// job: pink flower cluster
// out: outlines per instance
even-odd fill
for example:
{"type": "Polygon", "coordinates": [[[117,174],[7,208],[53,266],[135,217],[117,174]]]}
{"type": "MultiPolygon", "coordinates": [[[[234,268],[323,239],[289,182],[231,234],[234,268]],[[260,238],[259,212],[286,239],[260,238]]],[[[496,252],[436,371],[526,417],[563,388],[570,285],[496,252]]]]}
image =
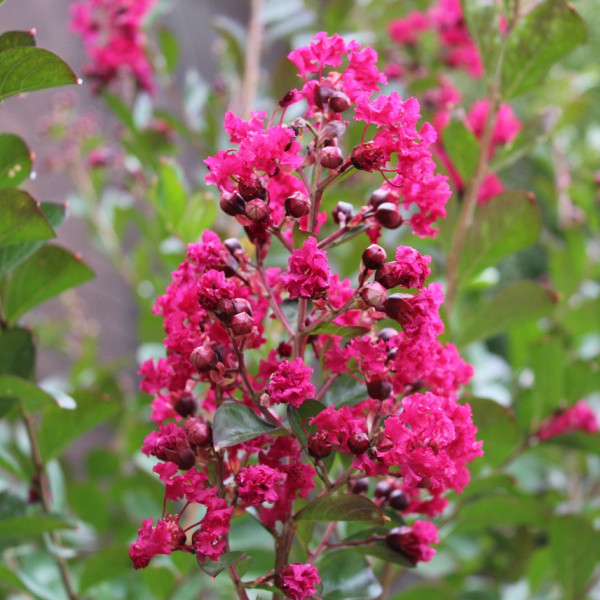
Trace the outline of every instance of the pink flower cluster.
{"type": "Polygon", "coordinates": [[[319,557],[330,548],[325,539],[304,563],[291,562],[289,553],[299,511],[297,500],[339,494],[340,489],[370,497],[376,512],[389,505],[415,522],[384,537],[389,546],[416,562],[432,558],[438,540],[435,525],[415,517],[438,515],[444,507],[446,490],[461,491],[468,481],[467,463],[482,454],[468,405],[457,402],[459,387],[469,382],[473,371],[452,345],[438,341],[444,327],[439,311],[444,298],[440,284],[429,282],[432,259],[409,246],[398,246],[389,261],[386,250],[376,243],[382,228],[395,229],[407,222],[418,235],[433,235],[433,221],[442,216],[449,191],[445,178],[435,174],[430,149],[436,135],[428,123],[417,129],[419,107],[414,99],[402,100],[397,93],[373,96],[385,79],[377,68],[374,50],[322,33],[290,55],[304,83],[286,95],[272,117],[257,112],[246,122],[228,113],[225,126],[235,147],[207,159],[207,182],[219,187],[221,209],[243,227],[248,239],[244,244],[233,237],[222,242],[214,232],[205,231],[200,242],[190,245],[165,294],[156,300],[155,312],[164,319],[166,357],[143,363],[141,389],[154,396],[152,417],[158,427],[145,440],[141,451],[159,461],[154,469],[166,487],[165,501],[186,501],[177,515],[163,514],[156,527],[147,519],[130,551],[136,567],[145,566],[152,555],[178,550],[195,554],[200,564],[228,553],[228,532],[236,517],[249,510],[275,539],[278,568],[245,585],[271,585],[290,599],[305,600],[317,594],[319,557]],[[382,180],[363,207],[340,201],[328,215],[323,209],[323,198],[341,175],[353,170],[382,180]],[[364,249],[356,283],[332,273],[337,243],[363,232],[364,249]],[[361,142],[344,159],[342,149],[346,110],[363,129],[361,142]],[[402,504],[355,484],[365,478],[381,481],[407,499],[402,504]],[[206,515],[182,532],[178,523],[189,504],[203,505],[206,515]],[[336,453],[351,455],[350,468],[338,474],[326,459],[336,453]],[[302,101],[305,117],[286,125],[284,118],[288,106],[302,101]],[[274,245],[288,257],[277,266],[268,262],[274,245]],[[349,403],[339,389],[360,385],[360,394],[349,403]],[[396,328],[379,326],[386,317],[398,323],[396,328]]]}
{"type": "Polygon", "coordinates": [[[90,62],[85,70],[86,74],[97,80],[99,88],[105,86],[124,75],[131,75],[138,86],[151,93],[154,89],[153,69],[147,54],[146,39],[142,29],[142,22],[156,3],[156,0],[80,0],[70,5],[71,22],[70,28],[81,36],[90,62]]]}
{"type": "Polygon", "coordinates": [[[594,433],[598,431],[599,427],[597,418],[595,413],[585,401],[581,400],[574,405],[566,410],[558,411],[554,414],[543,421],[540,425],[538,432],[538,438],[541,440],[547,440],[563,434],[579,431],[590,433],[594,433]]]}

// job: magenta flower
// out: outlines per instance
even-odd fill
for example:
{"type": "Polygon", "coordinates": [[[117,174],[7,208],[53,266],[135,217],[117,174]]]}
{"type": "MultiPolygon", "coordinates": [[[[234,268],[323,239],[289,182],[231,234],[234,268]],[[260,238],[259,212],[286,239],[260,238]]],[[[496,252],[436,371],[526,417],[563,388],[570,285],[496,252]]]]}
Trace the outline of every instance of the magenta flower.
{"type": "Polygon", "coordinates": [[[331,275],[328,264],[326,252],[318,248],[316,239],[311,237],[305,241],[301,248],[294,250],[288,261],[288,270],[281,275],[284,287],[289,293],[291,299],[298,298],[319,298],[325,295],[329,288],[331,275]]]}
{"type": "Polygon", "coordinates": [[[270,398],[271,404],[285,404],[298,407],[306,400],[313,398],[316,390],[310,380],[313,370],[311,367],[307,366],[301,358],[297,357],[294,361],[284,361],[280,363],[276,371],[271,376],[266,391],[270,398]]]}
{"type": "Polygon", "coordinates": [[[284,566],[275,576],[275,584],[287,597],[293,600],[305,600],[316,594],[316,586],[321,583],[317,568],[313,565],[296,563],[284,566]]]}
{"type": "Polygon", "coordinates": [[[158,520],[156,528],[152,527],[153,519],[149,518],[142,522],[142,526],[138,531],[138,539],[130,545],[129,555],[136,569],[147,567],[151,558],[158,554],[171,554],[172,537],[166,522],[162,520],[158,520]]]}
{"type": "Polygon", "coordinates": [[[598,431],[599,427],[597,418],[595,413],[584,400],[581,400],[573,406],[563,411],[558,412],[544,420],[540,425],[538,434],[539,440],[547,440],[560,435],[577,431],[582,431],[588,433],[594,433],[598,431]]]}

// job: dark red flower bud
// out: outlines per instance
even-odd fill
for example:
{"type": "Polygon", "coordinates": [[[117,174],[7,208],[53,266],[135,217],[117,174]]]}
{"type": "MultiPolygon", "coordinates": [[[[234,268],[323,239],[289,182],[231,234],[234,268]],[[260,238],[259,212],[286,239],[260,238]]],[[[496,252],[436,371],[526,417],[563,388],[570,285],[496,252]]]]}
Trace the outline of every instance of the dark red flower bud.
{"type": "Polygon", "coordinates": [[[339,201],[332,211],[332,217],[335,223],[342,226],[346,224],[354,215],[354,208],[351,204],[346,202],[339,201]]]}
{"type": "Polygon", "coordinates": [[[320,158],[320,162],[323,167],[328,169],[335,170],[339,168],[343,164],[344,160],[341,150],[336,146],[326,146],[321,151],[320,158]]]}
{"type": "Polygon", "coordinates": [[[387,258],[387,255],[383,247],[376,244],[372,244],[362,253],[362,259],[364,266],[368,269],[373,270],[377,269],[384,264],[387,258]]]}
{"type": "Polygon", "coordinates": [[[215,366],[218,361],[218,356],[210,344],[204,344],[203,345],[196,347],[192,352],[189,359],[199,372],[205,372],[215,367],[215,366]]]}
{"type": "Polygon", "coordinates": [[[384,228],[393,229],[400,227],[403,222],[402,216],[397,206],[390,202],[384,202],[378,206],[375,212],[375,218],[384,228]]]}
{"type": "Polygon", "coordinates": [[[395,275],[395,263],[389,262],[390,263],[385,263],[378,268],[375,274],[375,281],[381,284],[387,289],[391,289],[401,284],[401,279],[395,275]]]}
{"type": "Polygon", "coordinates": [[[384,303],[383,308],[387,316],[397,321],[401,324],[410,316],[412,312],[412,308],[409,300],[413,296],[399,293],[397,294],[392,294],[384,303]]]}
{"type": "Polygon", "coordinates": [[[389,495],[389,503],[391,507],[395,509],[400,511],[405,510],[409,506],[410,502],[409,498],[403,491],[399,489],[394,489],[389,495]]]}
{"type": "Polygon", "coordinates": [[[310,198],[298,190],[285,199],[285,207],[286,215],[290,216],[294,218],[299,218],[310,213],[311,203],[310,198]]]}
{"type": "Polygon", "coordinates": [[[291,344],[281,341],[277,348],[277,354],[282,358],[288,358],[292,355],[292,351],[293,349],[291,344]]]}
{"type": "Polygon", "coordinates": [[[315,103],[318,107],[322,109],[327,103],[329,99],[335,92],[332,86],[325,83],[316,87],[314,95],[315,103]]]}
{"type": "Polygon", "coordinates": [[[278,102],[279,106],[283,108],[288,106],[293,102],[295,95],[295,90],[289,90],[278,102]]]}
{"type": "Polygon", "coordinates": [[[380,205],[386,202],[390,201],[391,194],[389,190],[384,190],[386,189],[379,188],[372,193],[369,199],[369,204],[372,208],[376,208],[380,205]]]}
{"type": "Polygon", "coordinates": [[[193,418],[188,418],[184,424],[183,428],[187,435],[189,443],[193,446],[200,447],[208,446],[212,441],[212,432],[211,427],[198,418],[192,417],[193,418]]]}
{"type": "Polygon", "coordinates": [[[244,252],[243,247],[240,241],[236,238],[227,238],[223,243],[223,244],[231,254],[233,257],[237,258],[237,255],[244,252]]]}
{"type": "Polygon", "coordinates": [[[270,211],[267,203],[263,199],[255,198],[247,202],[245,209],[245,213],[248,217],[254,221],[262,221],[268,218],[270,214],[270,211]]]}
{"type": "Polygon", "coordinates": [[[223,192],[219,203],[222,210],[228,215],[233,216],[244,214],[245,210],[245,202],[241,195],[237,193],[223,192]]]}
{"type": "Polygon", "coordinates": [[[241,313],[246,313],[252,317],[252,310],[250,302],[244,298],[233,298],[233,306],[236,314],[241,313]]]}
{"type": "Polygon", "coordinates": [[[370,445],[370,441],[368,435],[363,432],[354,432],[348,440],[348,448],[353,454],[358,455],[365,453],[368,449],[370,445]]]}
{"type": "Polygon", "coordinates": [[[386,480],[381,480],[377,485],[374,492],[374,498],[382,498],[387,499],[394,488],[391,482],[386,480]]]}
{"type": "Polygon", "coordinates": [[[371,398],[381,400],[387,399],[392,393],[392,386],[391,382],[385,380],[378,377],[373,377],[366,385],[368,394],[371,398]]]}
{"type": "Polygon", "coordinates": [[[196,461],[196,456],[193,450],[189,448],[183,448],[174,453],[173,454],[172,458],[168,458],[171,462],[175,462],[180,469],[184,470],[188,470],[194,466],[196,461]]]}
{"type": "Polygon", "coordinates": [[[366,477],[360,479],[352,481],[348,484],[349,491],[352,493],[357,495],[365,493],[368,489],[369,485],[369,479],[366,477]]]}
{"type": "Polygon", "coordinates": [[[313,458],[320,459],[328,457],[332,450],[332,445],[326,440],[326,433],[318,432],[310,437],[309,436],[307,448],[308,452],[313,458]]]}
{"type": "Polygon", "coordinates": [[[385,540],[388,546],[392,549],[403,554],[405,556],[414,564],[418,562],[421,556],[417,542],[410,526],[403,526],[392,529],[387,535],[385,540]]]}
{"type": "Polygon", "coordinates": [[[359,295],[366,304],[371,307],[378,307],[385,301],[387,296],[386,289],[380,284],[376,282],[371,282],[364,285],[359,291],[359,295]]]}
{"type": "Polygon", "coordinates": [[[187,417],[195,413],[197,406],[195,398],[190,394],[185,394],[185,393],[181,395],[177,394],[173,401],[173,406],[175,410],[179,415],[183,417],[187,417]]]}
{"type": "Polygon", "coordinates": [[[360,170],[372,171],[385,166],[386,158],[383,148],[376,145],[372,140],[355,147],[351,155],[351,161],[354,167],[360,170]]]}
{"type": "Polygon", "coordinates": [[[387,452],[393,449],[394,445],[392,439],[386,436],[382,436],[379,440],[377,444],[377,450],[380,452],[387,452]]]}
{"type": "Polygon", "coordinates": [[[395,329],[391,328],[383,328],[377,335],[377,337],[382,340],[386,342],[388,341],[398,333],[395,329]]]}
{"type": "Polygon", "coordinates": [[[339,113],[343,112],[349,108],[351,104],[349,97],[342,91],[336,91],[329,97],[328,102],[329,108],[334,112],[339,113]]]}
{"type": "Polygon", "coordinates": [[[230,298],[220,298],[217,302],[216,311],[215,311],[220,318],[222,320],[226,323],[229,323],[235,314],[239,312],[235,306],[234,300],[230,298]]]}
{"type": "Polygon", "coordinates": [[[238,188],[239,194],[247,201],[257,198],[262,199],[266,199],[267,191],[263,184],[260,177],[253,173],[248,177],[239,181],[238,188]]]}
{"type": "Polygon", "coordinates": [[[251,332],[254,325],[254,321],[250,315],[244,312],[235,315],[232,320],[231,325],[231,330],[235,336],[240,336],[247,335],[251,332]]]}

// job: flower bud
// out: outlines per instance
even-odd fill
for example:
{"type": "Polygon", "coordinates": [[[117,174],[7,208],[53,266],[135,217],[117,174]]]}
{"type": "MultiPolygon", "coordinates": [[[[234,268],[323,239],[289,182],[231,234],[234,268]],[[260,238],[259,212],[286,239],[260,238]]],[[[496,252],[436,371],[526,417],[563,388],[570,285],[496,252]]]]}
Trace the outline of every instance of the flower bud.
{"type": "Polygon", "coordinates": [[[323,167],[328,169],[335,170],[339,168],[342,164],[344,160],[341,150],[336,146],[327,146],[322,149],[320,155],[320,162],[323,167]]]}
{"type": "Polygon", "coordinates": [[[372,140],[355,147],[351,155],[351,161],[354,167],[360,170],[372,171],[384,167],[386,158],[384,150],[380,147],[376,145],[372,140]]]}
{"type": "Polygon", "coordinates": [[[384,190],[386,189],[379,188],[372,193],[369,199],[369,204],[372,208],[376,208],[383,203],[388,202],[390,198],[391,194],[389,190],[384,190]]]}
{"type": "Polygon", "coordinates": [[[348,486],[350,492],[357,495],[365,493],[368,489],[369,484],[369,480],[366,476],[357,480],[351,481],[348,486]]]}
{"type": "Polygon", "coordinates": [[[227,238],[223,243],[232,256],[238,258],[235,256],[239,253],[243,253],[243,247],[240,241],[236,238],[227,238]]]}
{"type": "Polygon", "coordinates": [[[374,493],[374,498],[380,498],[387,499],[394,488],[391,482],[387,480],[383,480],[377,483],[374,493]]]}
{"type": "Polygon", "coordinates": [[[215,311],[221,320],[228,324],[234,316],[236,314],[239,312],[236,308],[233,299],[222,297],[217,302],[216,311],[215,311]]]}
{"type": "Polygon", "coordinates": [[[410,501],[409,497],[400,489],[394,489],[389,495],[389,503],[391,507],[395,509],[400,511],[404,510],[409,507],[410,501]]]}
{"type": "Polygon", "coordinates": [[[218,357],[214,349],[208,344],[203,344],[203,345],[196,347],[192,352],[190,356],[190,361],[199,372],[206,372],[215,367],[215,366],[218,361],[218,357]]]}
{"type": "Polygon", "coordinates": [[[383,328],[377,335],[378,339],[382,340],[386,343],[388,341],[398,333],[395,329],[391,328],[383,328]]]}
{"type": "Polygon", "coordinates": [[[173,400],[173,406],[175,410],[179,415],[183,417],[187,417],[195,413],[197,406],[196,400],[193,395],[185,393],[181,395],[177,394],[173,400]]]}
{"type": "Polygon", "coordinates": [[[354,208],[351,204],[346,202],[339,201],[332,211],[332,217],[335,223],[341,226],[345,225],[354,215],[354,208]]]}
{"type": "Polygon", "coordinates": [[[353,454],[358,455],[362,454],[367,451],[370,445],[370,441],[368,435],[363,432],[357,432],[352,434],[348,440],[348,447],[353,454]]]}
{"type": "Polygon", "coordinates": [[[350,107],[351,103],[350,99],[344,92],[340,91],[336,91],[329,97],[328,102],[329,108],[334,112],[338,113],[342,113],[350,107]]]}
{"type": "Polygon", "coordinates": [[[372,244],[362,253],[362,261],[364,265],[367,269],[374,270],[378,268],[386,262],[387,255],[384,249],[380,246],[376,244],[372,244]]]}
{"type": "Polygon", "coordinates": [[[371,282],[366,284],[360,289],[359,294],[363,301],[370,307],[378,307],[386,300],[387,294],[386,289],[379,283],[375,282],[371,282]]]}
{"type": "Polygon", "coordinates": [[[326,435],[318,431],[317,433],[309,437],[307,448],[309,454],[316,459],[321,459],[330,455],[332,450],[332,445],[326,440],[326,435]]]}
{"type": "Polygon", "coordinates": [[[245,210],[245,202],[241,195],[237,193],[223,192],[220,199],[220,207],[228,216],[235,216],[244,214],[245,210]]]}
{"type": "Polygon", "coordinates": [[[398,293],[400,294],[392,294],[384,303],[383,307],[386,315],[402,324],[403,321],[412,311],[410,303],[407,299],[413,297],[409,295],[398,293]]]}
{"type": "Polygon", "coordinates": [[[391,394],[393,388],[391,382],[385,380],[380,377],[376,376],[366,383],[368,393],[371,398],[381,400],[387,399],[391,394]]]}
{"type": "Polygon", "coordinates": [[[244,298],[234,298],[233,303],[235,314],[241,313],[245,313],[252,316],[252,310],[250,302],[244,298]]]}
{"type": "Polygon", "coordinates": [[[323,84],[317,86],[314,93],[315,103],[319,108],[323,109],[327,103],[329,99],[335,92],[333,88],[330,84],[323,83],[323,84]]]}
{"type": "Polygon", "coordinates": [[[245,209],[245,213],[248,217],[254,221],[263,221],[269,217],[270,211],[267,203],[263,200],[259,198],[254,198],[247,203],[245,209]]]}
{"type": "Polygon", "coordinates": [[[384,202],[378,206],[375,212],[375,218],[379,224],[388,229],[395,229],[401,226],[403,222],[402,216],[397,206],[390,202],[384,202]]]}
{"type": "Polygon", "coordinates": [[[387,452],[393,449],[394,445],[392,439],[386,436],[384,436],[378,441],[377,446],[377,450],[380,452],[387,452]]]}
{"type": "Polygon", "coordinates": [[[396,276],[395,271],[395,263],[391,262],[389,263],[385,263],[378,268],[375,274],[375,281],[379,283],[387,289],[391,289],[397,286],[401,283],[401,279],[396,276]]]}
{"type": "Polygon", "coordinates": [[[239,181],[238,188],[239,194],[247,201],[257,198],[262,199],[266,199],[267,191],[262,182],[260,177],[253,173],[248,177],[239,181]]]}
{"type": "Polygon", "coordinates": [[[239,336],[248,335],[252,330],[254,323],[252,318],[248,313],[242,312],[235,315],[232,320],[231,325],[231,330],[235,336],[239,336]]]}
{"type": "Polygon", "coordinates": [[[208,446],[212,441],[212,431],[210,427],[200,419],[195,417],[188,418],[184,424],[183,428],[187,435],[189,443],[193,446],[200,447],[208,446]]]}
{"type": "Polygon", "coordinates": [[[294,218],[299,218],[310,213],[311,203],[310,198],[298,190],[285,199],[285,207],[286,215],[290,216],[294,218]]]}
{"type": "Polygon", "coordinates": [[[170,461],[175,463],[180,469],[184,470],[188,470],[194,466],[196,461],[196,456],[193,450],[189,447],[180,449],[169,458],[170,461]]]}
{"type": "Polygon", "coordinates": [[[283,108],[289,106],[294,100],[296,96],[295,91],[297,90],[289,90],[278,102],[279,106],[283,108]]]}

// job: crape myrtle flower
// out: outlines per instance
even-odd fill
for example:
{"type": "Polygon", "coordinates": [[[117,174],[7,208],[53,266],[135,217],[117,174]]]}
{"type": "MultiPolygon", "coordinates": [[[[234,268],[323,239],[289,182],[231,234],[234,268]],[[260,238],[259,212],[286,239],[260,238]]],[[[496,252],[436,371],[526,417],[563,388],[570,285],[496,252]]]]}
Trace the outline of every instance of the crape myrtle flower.
{"type": "MultiPolygon", "coordinates": [[[[467,464],[482,453],[469,406],[458,403],[457,393],[473,374],[454,346],[438,341],[445,327],[439,313],[443,300],[441,284],[429,282],[431,258],[406,245],[391,250],[375,244],[383,228],[396,229],[407,226],[418,236],[435,236],[435,220],[443,217],[450,192],[446,177],[437,173],[431,151],[438,135],[430,124],[421,124],[418,101],[379,89],[386,82],[373,49],[321,32],[306,46],[289,54],[299,71],[300,87],[285,94],[272,114],[254,111],[246,121],[228,111],[224,126],[232,146],[206,159],[208,184],[217,186],[219,207],[244,230],[247,238],[220,240],[217,234],[206,230],[199,241],[191,245],[153,311],[163,319],[165,355],[140,365],[141,389],[152,395],[152,418],[158,427],[145,438],[141,452],[159,461],[152,469],[165,487],[165,506],[156,526],[147,518],[130,553],[136,567],[146,566],[153,555],[181,551],[194,554],[199,564],[222,557],[229,549],[228,537],[237,517],[249,511],[276,540],[278,569],[258,578],[255,584],[275,585],[287,598],[306,600],[317,595],[319,556],[309,555],[306,563],[286,564],[300,499],[344,492],[368,494],[376,485],[358,485],[357,479],[393,480],[388,497],[375,494],[375,504],[419,517],[434,517],[444,509],[448,490],[461,491],[469,480],[467,464]],[[371,196],[360,207],[352,196],[326,212],[328,187],[347,172],[373,181],[371,196]],[[337,244],[362,235],[365,249],[356,265],[358,281],[335,272],[337,244]],[[342,139],[348,126],[364,130],[355,148],[346,153],[342,139]],[[178,523],[188,506],[199,507],[202,518],[182,531],[178,523]],[[358,388],[352,403],[339,402],[337,384],[354,385],[358,388]],[[333,473],[340,462],[325,459],[336,452],[349,455],[345,473],[333,473]],[[285,113],[294,104],[302,117],[287,124],[285,113]],[[181,508],[174,516],[167,513],[169,502],[181,508]]],[[[438,530],[419,518],[395,535],[393,548],[415,563],[432,558],[438,530]]]]}
{"type": "Polygon", "coordinates": [[[574,405],[564,410],[560,410],[556,412],[541,423],[537,435],[540,440],[547,440],[560,435],[573,432],[580,431],[588,433],[594,433],[598,431],[598,421],[595,413],[584,400],[580,400],[574,405]]]}

